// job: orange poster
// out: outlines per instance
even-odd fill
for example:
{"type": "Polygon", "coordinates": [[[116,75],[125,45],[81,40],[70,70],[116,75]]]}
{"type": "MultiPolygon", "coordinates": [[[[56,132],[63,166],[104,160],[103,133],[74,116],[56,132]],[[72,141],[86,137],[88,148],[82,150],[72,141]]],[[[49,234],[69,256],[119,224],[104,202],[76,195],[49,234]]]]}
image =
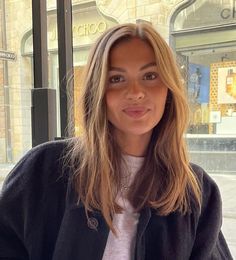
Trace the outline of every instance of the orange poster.
{"type": "Polygon", "coordinates": [[[236,103],[236,66],[234,66],[230,67],[218,68],[218,103],[221,104],[229,104],[236,103]]]}

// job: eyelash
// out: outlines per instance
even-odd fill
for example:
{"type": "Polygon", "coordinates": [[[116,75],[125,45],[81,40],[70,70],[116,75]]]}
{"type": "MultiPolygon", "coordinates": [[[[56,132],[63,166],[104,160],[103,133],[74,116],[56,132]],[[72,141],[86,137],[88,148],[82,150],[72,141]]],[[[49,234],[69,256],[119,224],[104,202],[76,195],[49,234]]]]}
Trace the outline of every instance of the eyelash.
{"type": "MultiPolygon", "coordinates": [[[[110,77],[109,78],[108,80],[110,84],[117,84],[123,82],[125,82],[125,77],[121,75],[114,75],[110,77]]],[[[158,76],[159,75],[155,72],[149,72],[145,74],[142,78],[144,80],[155,80],[158,76]],[[151,79],[150,77],[151,75],[151,79]]]]}
{"type": "Polygon", "coordinates": [[[115,76],[111,76],[109,79],[109,83],[113,84],[123,82],[125,81],[124,77],[121,75],[113,75],[115,76]],[[119,79],[118,81],[116,80],[119,79]],[[123,80],[120,80],[121,79],[123,80]]]}
{"type": "Polygon", "coordinates": [[[145,80],[155,80],[158,76],[159,75],[155,72],[149,72],[145,74],[143,78],[145,80]],[[146,78],[151,76],[155,76],[150,79],[148,79],[146,78]]]}

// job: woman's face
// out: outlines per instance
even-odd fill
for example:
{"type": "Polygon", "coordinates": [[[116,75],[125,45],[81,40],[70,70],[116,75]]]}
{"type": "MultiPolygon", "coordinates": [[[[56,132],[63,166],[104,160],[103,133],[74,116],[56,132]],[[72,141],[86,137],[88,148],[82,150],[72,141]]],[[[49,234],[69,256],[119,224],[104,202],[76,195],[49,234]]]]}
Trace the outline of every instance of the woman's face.
{"type": "Polygon", "coordinates": [[[107,112],[108,119],[114,127],[114,132],[117,137],[130,136],[150,137],[153,129],[159,122],[163,115],[167,96],[167,88],[163,83],[158,74],[158,69],[155,60],[154,52],[148,43],[138,38],[132,38],[129,40],[122,41],[111,49],[109,63],[107,86],[105,98],[106,98],[107,112]]]}

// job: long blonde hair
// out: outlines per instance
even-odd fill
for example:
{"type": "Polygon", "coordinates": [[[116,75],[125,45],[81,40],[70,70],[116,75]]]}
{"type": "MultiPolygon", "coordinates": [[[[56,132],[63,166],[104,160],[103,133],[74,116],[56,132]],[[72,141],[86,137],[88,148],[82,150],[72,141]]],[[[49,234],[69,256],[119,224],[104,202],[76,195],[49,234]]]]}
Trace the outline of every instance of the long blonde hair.
{"type": "Polygon", "coordinates": [[[112,216],[123,209],[114,201],[120,188],[121,178],[120,173],[121,153],[120,149],[113,137],[110,124],[107,118],[105,98],[107,75],[109,56],[112,47],[122,40],[137,37],[149,43],[155,53],[157,65],[161,79],[168,88],[168,94],[164,114],[161,120],[153,131],[144,163],[138,173],[140,178],[136,178],[129,193],[128,198],[133,206],[138,211],[148,206],[154,208],[159,215],[167,215],[175,210],[185,214],[191,211],[191,204],[193,200],[200,208],[201,202],[200,187],[189,163],[184,136],[188,123],[188,116],[189,112],[184,85],[173,55],[165,40],[148,24],[143,23],[139,24],[121,24],[110,29],[97,40],[90,53],[85,72],[82,94],[83,124],[83,138],[74,138],[70,144],[70,164],[74,173],[74,182],[78,197],[85,206],[86,213],[95,209],[101,211],[109,227],[115,232],[112,223],[112,216]]]}

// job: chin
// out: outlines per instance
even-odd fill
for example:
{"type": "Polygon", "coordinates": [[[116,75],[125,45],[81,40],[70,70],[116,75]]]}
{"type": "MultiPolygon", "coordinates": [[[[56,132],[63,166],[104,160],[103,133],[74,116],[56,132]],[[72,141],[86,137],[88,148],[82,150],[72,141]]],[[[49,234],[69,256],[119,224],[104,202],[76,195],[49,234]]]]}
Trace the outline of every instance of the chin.
{"type": "Polygon", "coordinates": [[[123,131],[124,134],[138,136],[142,136],[151,134],[153,130],[153,128],[147,128],[149,129],[145,128],[147,129],[142,129],[138,128],[140,129],[128,129],[125,131],[123,131]]]}

